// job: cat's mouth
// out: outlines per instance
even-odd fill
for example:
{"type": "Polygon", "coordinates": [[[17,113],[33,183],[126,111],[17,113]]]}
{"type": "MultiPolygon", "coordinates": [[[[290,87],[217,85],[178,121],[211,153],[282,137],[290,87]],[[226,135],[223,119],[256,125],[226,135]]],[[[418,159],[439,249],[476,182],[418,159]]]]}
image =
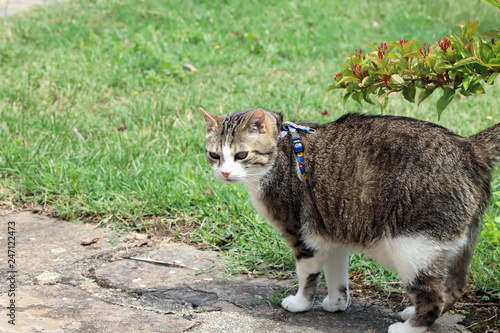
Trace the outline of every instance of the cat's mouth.
{"type": "Polygon", "coordinates": [[[234,184],[238,182],[238,180],[236,178],[232,177],[225,177],[221,175],[220,175],[215,178],[217,178],[222,181],[229,184],[234,184]]]}
{"type": "Polygon", "coordinates": [[[238,182],[238,180],[229,178],[224,179],[225,182],[229,184],[234,184],[238,182]]]}

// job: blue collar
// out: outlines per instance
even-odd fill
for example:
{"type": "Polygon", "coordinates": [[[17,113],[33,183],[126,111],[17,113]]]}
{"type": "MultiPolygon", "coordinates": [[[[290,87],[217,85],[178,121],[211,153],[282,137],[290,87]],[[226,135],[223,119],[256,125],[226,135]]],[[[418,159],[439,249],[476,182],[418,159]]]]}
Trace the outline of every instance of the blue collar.
{"type": "Polygon", "coordinates": [[[309,186],[309,183],[306,172],[304,164],[304,157],[303,144],[299,135],[297,131],[302,131],[308,133],[315,133],[316,131],[309,127],[295,124],[291,122],[285,122],[282,127],[283,131],[280,132],[278,136],[278,142],[280,142],[289,132],[293,141],[294,149],[298,162],[299,168],[303,178],[309,186]]]}

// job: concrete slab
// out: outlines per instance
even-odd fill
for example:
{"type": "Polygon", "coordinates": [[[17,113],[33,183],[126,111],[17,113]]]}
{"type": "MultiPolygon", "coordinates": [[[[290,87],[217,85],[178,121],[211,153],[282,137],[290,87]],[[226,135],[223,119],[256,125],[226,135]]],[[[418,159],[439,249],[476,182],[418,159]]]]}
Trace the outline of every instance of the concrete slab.
{"type": "Polygon", "coordinates": [[[13,15],[19,12],[25,11],[33,7],[55,2],[59,2],[59,0],[0,0],[0,18],[13,15]]]}
{"type": "MultiPolygon", "coordinates": [[[[104,333],[127,332],[159,332],[172,333],[183,332],[195,325],[192,321],[184,319],[180,316],[160,314],[153,311],[146,311],[107,303],[90,295],[78,288],[64,285],[44,285],[42,286],[22,286],[18,288],[18,300],[15,326],[6,327],[5,322],[0,323],[1,327],[7,332],[31,333],[38,332],[70,333],[77,332],[100,332],[104,333]]],[[[8,301],[5,293],[0,298],[0,302],[5,305],[8,301]]],[[[6,315],[2,315],[3,320],[6,315]]]]}
{"type": "MultiPolygon", "coordinates": [[[[273,280],[242,275],[229,279],[224,276],[224,262],[217,252],[201,251],[188,245],[171,243],[167,240],[156,239],[153,247],[145,248],[135,246],[140,240],[130,241],[130,237],[120,237],[110,228],[97,228],[92,224],[73,223],[29,213],[18,213],[0,217],[0,279],[0,295],[0,332],[195,332],[386,332],[389,325],[400,320],[398,315],[368,299],[354,298],[350,309],[341,313],[327,313],[321,309],[321,300],[326,294],[325,288],[320,286],[318,298],[312,311],[295,314],[278,307],[269,306],[293,285],[293,280],[273,280]],[[176,262],[195,269],[162,266],[123,259],[128,256],[156,259],[167,262],[176,262]],[[86,246],[81,246],[81,239],[90,239],[100,237],[96,243],[86,246]],[[15,237],[15,244],[10,244],[15,262],[8,255],[9,237],[15,237]],[[9,323],[13,318],[16,325],[9,323]]],[[[458,323],[462,317],[446,314],[433,328],[433,332],[467,332],[458,323]]]]}
{"type": "MultiPolygon", "coordinates": [[[[80,261],[85,258],[97,257],[100,253],[104,253],[119,248],[126,246],[122,242],[118,240],[118,237],[112,230],[104,228],[95,228],[96,224],[89,224],[73,222],[64,222],[41,215],[33,214],[26,212],[15,215],[16,231],[16,263],[21,274],[30,274],[36,271],[46,270],[80,261]],[[87,246],[81,246],[81,239],[98,238],[97,242],[87,246]]],[[[6,223],[5,218],[3,218],[3,223],[6,223]]]]}

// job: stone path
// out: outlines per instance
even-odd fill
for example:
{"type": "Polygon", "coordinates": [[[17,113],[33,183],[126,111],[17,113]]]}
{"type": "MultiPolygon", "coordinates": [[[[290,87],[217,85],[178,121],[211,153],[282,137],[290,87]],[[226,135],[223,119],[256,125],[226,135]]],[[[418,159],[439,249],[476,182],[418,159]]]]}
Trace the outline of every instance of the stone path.
{"type": "Polygon", "coordinates": [[[16,13],[30,9],[31,7],[43,5],[48,3],[60,1],[58,0],[0,0],[0,18],[3,17],[16,14],[16,13]]]}
{"type": "MultiPolygon", "coordinates": [[[[367,300],[355,298],[350,308],[342,313],[328,313],[321,309],[320,300],[325,296],[326,288],[321,288],[314,309],[307,313],[292,314],[279,307],[271,308],[267,301],[276,297],[294,285],[292,280],[274,280],[242,276],[226,279],[223,263],[217,252],[201,251],[188,245],[172,243],[165,239],[155,239],[154,247],[136,247],[146,235],[119,235],[110,228],[95,229],[95,225],[69,222],[27,212],[0,215],[0,332],[186,332],[253,332],[386,332],[389,325],[400,319],[396,314],[367,300]],[[198,270],[157,265],[124,259],[129,256],[153,259],[168,262],[176,261],[181,264],[198,270]],[[15,238],[15,244],[10,244],[16,266],[9,268],[8,244],[9,230],[15,238]],[[81,245],[81,239],[97,238],[97,242],[86,246],[81,245]],[[14,319],[15,326],[8,321],[14,319]]],[[[466,332],[457,322],[462,318],[448,314],[433,327],[434,332],[466,332]]]]}

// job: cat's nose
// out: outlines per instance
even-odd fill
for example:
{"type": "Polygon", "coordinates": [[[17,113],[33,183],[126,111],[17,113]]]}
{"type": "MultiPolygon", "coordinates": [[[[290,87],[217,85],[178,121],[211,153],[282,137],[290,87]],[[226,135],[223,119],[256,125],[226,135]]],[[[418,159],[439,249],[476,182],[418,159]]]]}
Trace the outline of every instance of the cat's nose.
{"type": "Polygon", "coordinates": [[[231,172],[221,172],[222,175],[226,178],[228,178],[231,172]]]}

